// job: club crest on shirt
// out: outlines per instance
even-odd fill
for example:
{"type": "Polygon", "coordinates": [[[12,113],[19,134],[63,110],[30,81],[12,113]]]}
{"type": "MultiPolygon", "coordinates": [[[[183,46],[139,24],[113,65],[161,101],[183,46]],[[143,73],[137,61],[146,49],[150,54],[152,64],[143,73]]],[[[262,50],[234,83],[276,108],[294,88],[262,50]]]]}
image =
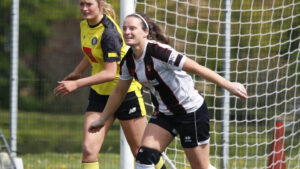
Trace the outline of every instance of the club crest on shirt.
{"type": "Polygon", "coordinates": [[[93,44],[91,45],[96,45],[97,43],[97,38],[95,37],[93,37],[91,43],[93,44]]]}
{"type": "Polygon", "coordinates": [[[146,74],[148,75],[152,75],[153,73],[151,65],[147,65],[145,66],[146,70],[146,74]]]}
{"type": "Polygon", "coordinates": [[[150,65],[146,65],[146,68],[149,73],[151,70],[151,66],[150,65]]]}

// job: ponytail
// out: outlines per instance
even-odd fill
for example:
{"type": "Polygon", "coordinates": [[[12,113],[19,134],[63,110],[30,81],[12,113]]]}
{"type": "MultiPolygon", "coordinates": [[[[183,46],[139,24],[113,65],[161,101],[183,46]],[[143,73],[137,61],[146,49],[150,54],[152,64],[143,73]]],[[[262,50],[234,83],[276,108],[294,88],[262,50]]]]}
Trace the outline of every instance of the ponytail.
{"type": "Polygon", "coordinates": [[[106,2],[104,2],[104,6],[103,11],[104,14],[109,16],[113,19],[115,20],[116,18],[115,12],[111,4],[110,4],[106,2]]]}
{"type": "Polygon", "coordinates": [[[148,39],[156,40],[160,42],[165,44],[169,44],[169,41],[167,37],[165,37],[160,27],[158,26],[160,25],[158,25],[152,21],[151,22],[147,21],[149,26],[149,32],[148,39]]]}
{"type": "Polygon", "coordinates": [[[116,18],[115,12],[111,4],[108,3],[104,0],[96,0],[101,7],[103,4],[103,9],[102,13],[109,16],[113,19],[115,20],[116,18]]]}

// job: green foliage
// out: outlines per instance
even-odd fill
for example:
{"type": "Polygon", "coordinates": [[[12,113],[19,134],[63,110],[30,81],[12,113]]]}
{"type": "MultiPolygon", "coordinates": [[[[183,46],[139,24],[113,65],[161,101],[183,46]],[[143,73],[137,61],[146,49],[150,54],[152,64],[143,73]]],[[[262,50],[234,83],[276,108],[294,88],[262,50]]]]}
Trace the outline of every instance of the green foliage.
{"type": "Polygon", "coordinates": [[[1,71],[0,78],[0,87],[1,91],[0,100],[0,105],[1,107],[5,105],[5,107],[8,107],[9,103],[9,61],[10,63],[8,50],[9,46],[8,47],[9,39],[9,32],[10,12],[9,8],[10,2],[10,0],[1,0],[0,7],[0,16],[1,14],[0,23],[1,21],[0,28],[0,73],[1,71]]]}
{"type": "Polygon", "coordinates": [[[9,103],[9,64],[6,63],[9,63],[9,59],[4,54],[0,54],[0,73],[1,71],[0,78],[0,87],[1,91],[0,100],[0,106],[3,107],[8,107],[9,103]]]}
{"type": "MultiPolygon", "coordinates": [[[[27,62],[30,60],[34,61],[34,60],[38,59],[40,49],[42,48],[45,43],[47,38],[51,35],[51,26],[53,23],[72,18],[78,18],[78,9],[75,5],[69,1],[51,0],[32,0],[28,1],[20,1],[19,8],[19,78],[26,82],[25,86],[22,85],[22,81],[18,80],[21,85],[19,85],[20,91],[25,92],[24,98],[21,92],[20,96],[20,108],[23,109],[43,107],[41,100],[40,93],[35,91],[37,88],[32,87],[33,83],[30,79],[40,78],[40,72],[31,65],[33,63],[27,62]],[[26,91],[32,91],[29,97],[26,91]]],[[[1,70],[0,79],[0,86],[1,90],[0,103],[1,108],[9,108],[10,62],[10,52],[11,20],[11,0],[2,0],[0,4],[0,13],[1,17],[0,32],[0,72],[1,70]]],[[[41,82],[40,87],[41,88],[45,87],[41,82]]]]}
{"type": "Polygon", "coordinates": [[[31,1],[20,1],[20,50],[25,53],[29,53],[34,55],[32,56],[37,56],[38,49],[43,46],[47,38],[51,33],[50,27],[53,22],[57,22],[62,20],[67,19],[72,16],[76,16],[77,9],[72,4],[68,3],[59,1],[61,0],[44,0],[42,1],[35,0],[31,1]]]}

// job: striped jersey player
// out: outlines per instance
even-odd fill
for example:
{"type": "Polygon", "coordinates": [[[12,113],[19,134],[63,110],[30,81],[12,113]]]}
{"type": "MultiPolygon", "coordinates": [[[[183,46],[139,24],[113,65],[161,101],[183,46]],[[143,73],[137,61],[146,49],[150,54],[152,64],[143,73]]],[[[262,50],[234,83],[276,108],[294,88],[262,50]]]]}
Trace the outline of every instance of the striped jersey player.
{"type": "Polygon", "coordinates": [[[145,15],[136,13],[127,16],[123,25],[123,34],[126,44],[131,47],[121,62],[121,70],[119,80],[106,105],[103,111],[103,116],[99,118],[90,125],[89,132],[98,132],[105,123],[107,118],[112,114],[121,101],[133,78],[150,90],[152,101],[156,108],[145,130],[140,149],[137,155],[136,169],[155,169],[155,162],[160,158],[161,154],[178,133],[181,144],[190,163],[192,169],[200,168],[207,169],[214,169],[209,160],[209,116],[206,104],[203,98],[194,87],[194,83],[191,76],[186,73],[196,74],[228,90],[239,97],[246,99],[247,95],[246,90],[242,84],[228,81],[213,71],[186,57],[169,46],[167,40],[162,33],[158,25],[145,15]]]}

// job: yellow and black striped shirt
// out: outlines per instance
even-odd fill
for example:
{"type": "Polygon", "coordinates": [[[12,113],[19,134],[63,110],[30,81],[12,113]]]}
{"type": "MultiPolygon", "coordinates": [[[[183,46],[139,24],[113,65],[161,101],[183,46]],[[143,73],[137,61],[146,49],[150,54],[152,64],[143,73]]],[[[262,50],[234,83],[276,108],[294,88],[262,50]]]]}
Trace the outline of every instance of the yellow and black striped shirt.
{"type": "MultiPolygon", "coordinates": [[[[114,88],[118,80],[119,76],[119,67],[120,61],[126,53],[126,47],[122,33],[119,27],[111,17],[104,15],[100,23],[94,26],[90,26],[86,20],[82,20],[80,24],[81,32],[81,47],[85,56],[88,58],[92,67],[92,71],[91,74],[93,75],[98,73],[104,69],[104,62],[117,62],[118,66],[116,67],[118,68],[116,78],[112,81],[107,82],[99,84],[93,85],[90,87],[93,89],[99,94],[104,95],[109,95],[114,88]]],[[[128,91],[130,92],[133,91],[138,90],[142,87],[137,81],[133,81],[128,91]]]]}

